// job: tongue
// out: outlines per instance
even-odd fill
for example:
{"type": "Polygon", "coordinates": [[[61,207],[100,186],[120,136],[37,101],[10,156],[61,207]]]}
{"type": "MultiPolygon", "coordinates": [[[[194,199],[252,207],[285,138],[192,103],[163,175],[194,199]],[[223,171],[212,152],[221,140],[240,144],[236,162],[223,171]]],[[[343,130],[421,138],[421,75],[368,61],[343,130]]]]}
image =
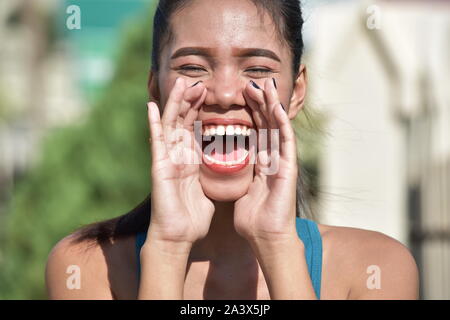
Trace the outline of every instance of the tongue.
{"type": "Polygon", "coordinates": [[[233,144],[224,144],[222,148],[213,149],[210,154],[210,156],[216,160],[220,161],[225,162],[235,161],[242,158],[245,154],[246,150],[244,146],[238,146],[238,142],[233,144]]]}

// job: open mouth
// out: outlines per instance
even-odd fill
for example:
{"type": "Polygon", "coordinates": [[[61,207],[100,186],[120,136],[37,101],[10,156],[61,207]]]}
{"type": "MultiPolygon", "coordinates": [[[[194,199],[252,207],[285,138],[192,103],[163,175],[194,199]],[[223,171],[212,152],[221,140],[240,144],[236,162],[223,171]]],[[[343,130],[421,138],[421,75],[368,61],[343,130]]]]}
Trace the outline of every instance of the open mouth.
{"type": "Polygon", "coordinates": [[[249,164],[250,152],[249,143],[253,125],[245,121],[234,119],[211,119],[203,122],[202,131],[202,140],[203,162],[210,170],[220,173],[232,173],[237,172],[243,169],[249,164]]]}

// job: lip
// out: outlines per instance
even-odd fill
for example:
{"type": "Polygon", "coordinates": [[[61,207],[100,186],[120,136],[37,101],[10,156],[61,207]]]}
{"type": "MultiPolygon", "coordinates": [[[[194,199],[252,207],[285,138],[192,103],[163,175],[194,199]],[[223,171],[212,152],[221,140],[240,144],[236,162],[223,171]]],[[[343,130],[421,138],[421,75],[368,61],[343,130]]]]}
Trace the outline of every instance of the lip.
{"type": "Polygon", "coordinates": [[[232,165],[223,165],[209,162],[205,157],[203,153],[202,152],[203,164],[212,171],[221,174],[232,174],[238,172],[242,170],[249,164],[250,160],[250,151],[249,153],[243,162],[238,164],[232,165]]]}
{"type": "Polygon", "coordinates": [[[244,120],[240,119],[226,118],[210,118],[212,119],[200,120],[202,121],[202,125],[241,125],[245,126],[249,128],[254,128],[253,124],[249,121],[244,120]]]}
{"type": "MultiPolygon", "coordinates": [[[[238,172],[242,170],[247,167],[250,161],[250,151],[249,153],[243,162],[237,164],[231,165],[224,165],[215,163],[211,163],[208,159],[206,159],[202,151],[202,162],[205,167],[214,172],[220,174],[233,174],[238,172]]],[[[240,125],[245,126],[248,128],[254,128],[253,122],[245,120],[236,118],[219,118],[215,118],[203,119],[199,120],[202,121],[202,126],[209,125],[225,125],[223,126],[232,125],[240,125]]]]}
{"type": "MultiPolygon", "coordinates": [[[[250,160],[250,151],[245,160],[240,163],[232,165],[224,165],[215,163],[211,163],[208,159],[206,159],[202,151],[202,162],[207,168],[216,173],[223,174],[231,174],[236,173],[244,169],[249,164],[250,160]]],[[[203,126],[208,125],[225,125],[223,126],[232,125],[242,125],[248,128],[254,128],[252,122],[246,120],[234,118],[211,118],[209,119],[201,120],[203,126]]]]}

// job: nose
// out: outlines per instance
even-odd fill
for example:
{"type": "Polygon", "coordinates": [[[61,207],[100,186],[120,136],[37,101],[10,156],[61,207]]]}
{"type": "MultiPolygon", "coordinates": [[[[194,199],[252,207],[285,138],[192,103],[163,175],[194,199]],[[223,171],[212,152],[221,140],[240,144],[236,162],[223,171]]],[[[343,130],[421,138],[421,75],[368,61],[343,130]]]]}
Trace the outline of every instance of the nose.
{"type": "Polygon", "coordinates": [[[226,110],[232,107],[241,106],[243,107],[247,105],[243,95],[243,91],[245,87],[245,80],[241,78],[229,69],[228,71],[217,72],[214,76],[208,79],[205,83],[207,90],[207,94],[205,100],[205,104],[210,106],[215,105],[226,110]]]}

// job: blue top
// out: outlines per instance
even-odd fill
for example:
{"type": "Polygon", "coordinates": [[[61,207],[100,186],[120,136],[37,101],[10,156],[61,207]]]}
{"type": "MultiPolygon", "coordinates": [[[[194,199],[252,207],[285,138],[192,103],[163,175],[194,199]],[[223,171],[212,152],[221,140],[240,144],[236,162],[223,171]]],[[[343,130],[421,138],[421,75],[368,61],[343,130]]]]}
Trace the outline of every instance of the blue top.
{"type": "MultiPolygon", "coordinates": [[[[296,217],[296,226],[297,232],[305,247],[305,256],[309,273],[317,298],[320,299],[322,264],[322,239],[317,225],[314,221],[296,217]]],[[[136,235],[136,250],[138,270],[138,277],[140,274],[140,250],[146,239],[146,232],[141,232],[136,235]]]]}

